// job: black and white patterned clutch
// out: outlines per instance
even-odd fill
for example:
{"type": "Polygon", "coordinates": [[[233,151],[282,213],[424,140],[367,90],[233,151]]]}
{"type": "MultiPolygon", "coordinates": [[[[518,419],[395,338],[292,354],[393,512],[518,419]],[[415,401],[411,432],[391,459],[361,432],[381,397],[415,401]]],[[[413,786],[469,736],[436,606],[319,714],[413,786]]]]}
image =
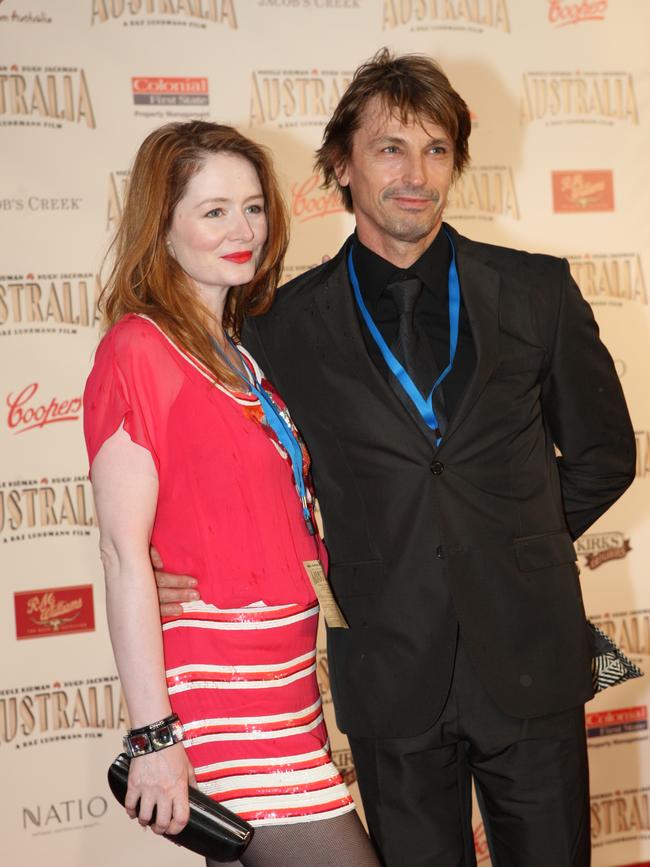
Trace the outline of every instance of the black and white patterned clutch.
{"type": "Polygon", "coordinates": [[[592,673],[594,693],[598,693],[608,687],[614,686],[625,681],[643,676],[644,672],[625,655],[603,631],[594,625],[591,621],[587,621],[592,635],[593,646],[592,673]]]}

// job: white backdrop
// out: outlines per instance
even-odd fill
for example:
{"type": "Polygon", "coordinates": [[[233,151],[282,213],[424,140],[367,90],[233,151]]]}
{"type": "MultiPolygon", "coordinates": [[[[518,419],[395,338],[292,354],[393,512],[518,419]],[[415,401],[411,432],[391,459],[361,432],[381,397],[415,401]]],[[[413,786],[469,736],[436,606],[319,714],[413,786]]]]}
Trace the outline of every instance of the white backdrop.
{"type": "MultiPolygon", "coordinates": [[[[99,334],[95,312],[99,263],[118,219],[129,166],[141,139],[167,120],[204,117],[232,123],[272,149],[292,211],[292,237],[285,276],[293,276],[336,250],[352,226],[335,195],[321,191],[311,161],[325,122],[356,66],[383,45],[436,57],[473,110],[472,166],[455,190],[446,217],[462,232],[477,239],[567,256],[616,361],[638,434],[638,478],[632,490],[577,544],[587,611],[643,668],[650,664],[649,514],[646,507],[650,482],[649,314],[647,305],[650,72],[647,61],[650,15],[649,0],[74,0],[0,0],[0,659],[0,765],[3,783],[0,822],[6,867],[45,861],[54,867],[180,865],[193,858],[126,821],[105,785],[105,767],[118,750],[125,715],[108,640],[97,536],[80,423],[80,396],[99,334]]],[[[650,683],[646,678],[608,691],[588,706],[594,865],[650,865],[650,761],[647,750],[650,683]]],[[[336,758],[350,783],[355,773],[344,739],[334,728],[325,654],[321,650],[319,672],[336,758]]],[[[478,863],[489,863],[479,817],[475,818],[478,863]]]]}

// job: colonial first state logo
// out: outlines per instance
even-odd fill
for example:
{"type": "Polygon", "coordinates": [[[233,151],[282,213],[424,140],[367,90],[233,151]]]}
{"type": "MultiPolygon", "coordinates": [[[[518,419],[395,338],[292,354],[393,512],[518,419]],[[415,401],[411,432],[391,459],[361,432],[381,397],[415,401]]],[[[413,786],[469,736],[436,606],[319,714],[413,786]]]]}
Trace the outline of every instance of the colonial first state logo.
{"type": "Polygon", "coordinates": [[[237,24],[235,0],[91,0],[91,25],[100,24],[112,21],[121,21],[124,26],[187,26],[205,29],[208,23],[222,24],[236,30],[237,24]]]}
{"type": "Polygon", "coordinates": [[[605,212],[614,211],[614,201],[613,174],[612,170],[563,170],[552,172],[553,209],[555,213],[564,213],[605,212]]]}
{"type": "Polygon", "coordinates": [[[251,72],[250,126],[273,124],[280,128],[289,128],[314,126],[323,127],[327,122],[352,78],[352,74],[348,72],[313,70],[277,71],[260,70],[251,72]]]}
{"type": "Polygon", "coordinates": [[[609,532],[607,533],[589,533],[582,536],[576,541],[576,550],[578,555],[583,557],[587,568],[594,570],[605,563],[625,558],[632,549],[630,540],[625,538],[623,532],[609,532]]]}
{"type": "Polygon", "coordinates": [[[90,91],[84,70],[76,67],[40,66],[20,66],[15,64],[10,66],[0,66],[0,126],[35,126],[61,129],[66,124],[76,124],[94,129],[96,125],[90,91]]]}
{"type": "Polygon", "coordinates": [[[520,215],[512,169],[506,166],[474,166],[467,169],[460,178],[455,181],[449,196],[448,215],[458,218],[491,220],[498,216],[506,216],[519,221],[520,215]]]}
{"type": "Polygon", "coordinates": [[[62,334],[77,334],[82,329],[95,327],[100,321],[98,303],[101,287],[99,276],[91,273],[52,274],[44,273],[28,274],[0,275],[0,336],[53,333],[62,334]]]}
{"type": "Polygon", "coordinates": [[[638,253],[624,253],[618,254],[598,253],[592,254],[568,256],[571,272],[583,295],[592,305],[602,305],[619,306],[626,302],[636,302],[643,305],[649,304],[641,257],[638,253]]]}
{"type": "Polygon", "coordinates": [[[639,124],[639,114],[633,78],[629,72],[531,72],[523,74],[520,117],[523,124],[542,120],[546,125],[571,124],[607,124],[622,123],[639,124]]]}
{"type": "Polygon", "coordinates": [[[53,634],[74,633],[94,631],[95,627],[92,584],[26,591],[14,593],[16,639],[23,639],[48,636],[53,634]]]}
{"type": "Polygon", "coordinates": [[[382,29],[389,29],[409,25],[412,31],[419,32],[441,29],[448,30],[460,30],[480,32],[488,28],[510,33],[507,0],[384,0],[382,14],[382,29]]]}
{"type": "Polygon", "coordinates": [[[164,117],[201,118],[208,116],[209,110],[200,111],[197,107],[209,105],[209,90],[208,79],[204,77],[146,76],[137,76],[131,78],[133,103],[139,108],[134,111],[136,116],[164,118],[164,117]]]}
{"type": "MultiPolygon", "coordinates": [[[[616,735],[626,735],[648,730],[648,710],[646,705],[586,713],[585,717],[587,738],[597,738],[616,735]]],[[[620,743],[630,743],[629,739],[620,743]]]]}

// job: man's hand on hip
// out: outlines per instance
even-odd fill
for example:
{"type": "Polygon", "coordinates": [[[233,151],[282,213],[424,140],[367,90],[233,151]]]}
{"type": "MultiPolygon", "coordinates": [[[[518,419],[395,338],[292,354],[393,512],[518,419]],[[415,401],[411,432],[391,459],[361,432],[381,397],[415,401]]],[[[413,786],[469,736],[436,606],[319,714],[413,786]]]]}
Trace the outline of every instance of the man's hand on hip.
{"type": "Polygon", "coordinates": [[[198,600],[200,596],[196,588],[198,581],[191,576],[179,575],[164,572],[161,558],[157,550],[151,545],[150,554],[157,585],[161,617],[172,617],[179,616],[184,612],[180,603],[198,600]]]}

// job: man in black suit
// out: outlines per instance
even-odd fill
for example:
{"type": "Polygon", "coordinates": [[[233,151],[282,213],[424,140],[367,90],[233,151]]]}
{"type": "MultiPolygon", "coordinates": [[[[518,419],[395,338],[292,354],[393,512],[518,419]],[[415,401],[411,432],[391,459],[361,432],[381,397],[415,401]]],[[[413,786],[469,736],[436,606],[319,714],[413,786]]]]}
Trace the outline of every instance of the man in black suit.
{"type": "Polygon", "coordinates": [[[470,787],[474,778],[495,867],[575,867],[589,864],[589,795],[583,703],[592,696],[590,635],[586,624],[573,543],[623,492],[634,477],[634,436],[614,365],[564,260],[473,242],[442,222],[449,186],[467,164],[470,123],[468,108],[433,61],[417,55],[394,57],[385,49],[358,69],[327,127],[316,161],[328,185],[336,185],[356,220],[356,231],[333,259],[283,286],[270,313],[249,322],[243,340],[286,400],[310,450],[331,561],[329,580],[350,627],[327,630],[331,680],[338,725],[349,737],[371,834],[387,867],[449,867],[474,864],[470,787]]]}

